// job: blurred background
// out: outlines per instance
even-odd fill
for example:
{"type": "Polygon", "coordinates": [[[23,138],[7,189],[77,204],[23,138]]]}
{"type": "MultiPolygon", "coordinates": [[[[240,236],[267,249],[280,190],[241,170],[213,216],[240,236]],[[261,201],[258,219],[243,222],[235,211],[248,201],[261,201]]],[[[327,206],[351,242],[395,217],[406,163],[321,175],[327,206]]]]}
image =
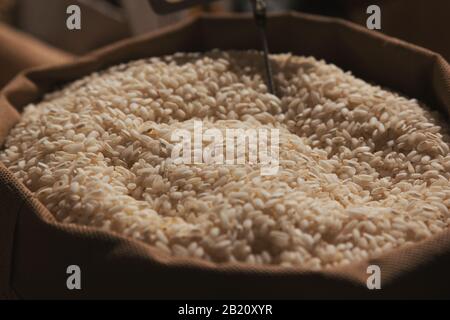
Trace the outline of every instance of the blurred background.
{"type": "MultiPolygon", "coordinates": [[[[250,0],[224,0],[163,16],[156,15],[147,0],[0,0],[0,88],[23,68],[54,62],[62,62],[113,42],[161,28],[201,12],[246,12],[250,10],[250,0]],[[79,5],[82,13],[82,31],[69,31],[66,27],[66,8],[73,4],[79,5]]],[[[382,26],[381,32],[427,48],[441,54],[445,59],[450,60],[450,0],[381,0],[377,1],[363,0],[267,0],[269,12],[277,12],[290,10],[342,18],[365,26],[367,17],[366,8],[372,4],[380,5],[382,26]]]]}

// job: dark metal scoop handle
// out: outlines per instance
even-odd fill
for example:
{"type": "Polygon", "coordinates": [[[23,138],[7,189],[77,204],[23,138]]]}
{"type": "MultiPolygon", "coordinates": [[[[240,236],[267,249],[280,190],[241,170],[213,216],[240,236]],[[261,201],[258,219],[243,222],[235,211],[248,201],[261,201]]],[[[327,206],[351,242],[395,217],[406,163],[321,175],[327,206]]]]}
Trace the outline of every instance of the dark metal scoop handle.
{"type": "Polygon", "coordinates": [[[275,88],[273,78],[272,70],[269,58],[269,50],[266,27],[267,25],[266,4],[266,0],[251,0],[255,19],[260,35],[262,43],[264,60],[268,85],[268,89],[271,94],[275,94],[275,88]]]}

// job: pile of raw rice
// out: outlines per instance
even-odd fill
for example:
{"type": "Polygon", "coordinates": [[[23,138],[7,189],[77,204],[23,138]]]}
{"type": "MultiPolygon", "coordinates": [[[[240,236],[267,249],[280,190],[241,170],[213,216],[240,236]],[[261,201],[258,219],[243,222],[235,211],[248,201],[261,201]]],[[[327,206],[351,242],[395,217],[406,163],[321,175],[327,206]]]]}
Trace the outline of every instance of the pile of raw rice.
{"type": "Polygon", "coordinates": [[[449,137],[439,124],[439,117],[419,103],[369,84],[334,66],[311,58],[288,55],[272,55],[278,98],[266,92],[261,56],[254,52],[212,52],[205,54],[180,54],[128,63],[88,76],[46,96],[42,102],[27,107],[20,122],[10,133],[0,159],[47,207],[59,221],[93,226],[147,242],[172,255],[196,257],[217,262],[239,261],[256,264],[270,264],[318,269],[330,267],[376,256],[387,250],[423,240],[448,228],[450,221],[450,168],[449,137]],[[230,166],[209,164],[187,165],[172,163],[170,135],[176,128],[192,128],[193,119],[202,119],[205,126],[223,129],[236,126],[245,128],[276,127],[280,129],[280,166],[277,176],[262,176],[258,165],[240,165],[230,166]]]}

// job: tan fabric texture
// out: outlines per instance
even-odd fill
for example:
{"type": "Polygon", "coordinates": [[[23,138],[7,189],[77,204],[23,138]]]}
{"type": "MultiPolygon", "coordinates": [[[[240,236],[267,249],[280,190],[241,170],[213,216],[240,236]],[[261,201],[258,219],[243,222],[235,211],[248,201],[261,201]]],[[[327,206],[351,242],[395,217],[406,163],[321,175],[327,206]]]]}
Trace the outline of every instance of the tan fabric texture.
{"type": "Polygon", "coordinates": [[[0,24],[0,88],[7,84],[15,75],[24,70],[33,67],[62,63],[69,61],[73,58],[71,55],[57,49],[49,46],[32,37],[14,29],[4,24],[0,24]]]}
{"type": "MultiPolygon", "coordinates": [[[[149,245],[111,233],[88,227],[58,224],[51,213],[0,163],[0,296],[7,298],[253,298],[391,298],[441,297],[450,295],[448,270],[450,266],[450,230],[426,241],[388,252],[379,258],[355,263],[345,267],[316,272],[294,268],[232,264],[219,265],[207,262],[168,257],[149,245]],[[66,288],[66,268],[74,263],[82,269],[82,291],[71,291],[66,288]],[[381,267],[382,290],[367,290],[367,266],[375,264],[381,267]]],[[[376,33],[342,20],[302,14],[292,13],[271,16],[269,23],[271,52],[290,52],[323,58],[362,78],[422,100],[448,114],[450,110],[450,67],[441,56],[428,50],[376,33]]],[[[259,47],[259,40],[253,20],[248,16],[227,15],[223,16],[203,16],[187,20],[161,31],[111,45],[65,65],[30,70],[20,75],[3,90],[0,96],[0,145],[20,117],[20,112],[27,103],[38,101],[43,94],[62,84],[115,64],[134,59],[173,53],[179,51],[203,51],[215,48],[226,49],[247,49],[259,47]]]]}

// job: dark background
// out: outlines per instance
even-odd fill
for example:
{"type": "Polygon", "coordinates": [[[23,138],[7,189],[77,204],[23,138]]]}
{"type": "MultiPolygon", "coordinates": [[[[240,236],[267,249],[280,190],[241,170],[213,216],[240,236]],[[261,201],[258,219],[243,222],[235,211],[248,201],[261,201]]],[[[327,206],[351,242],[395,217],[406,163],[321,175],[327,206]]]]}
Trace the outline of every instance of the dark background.
{"type": "MultiPolygon", "coordinates": [[[[72,56],[77,56],[119,40],[156,30],[203,11],[210,12],[245,12],[250,10],[250,0],[223,0],[164,16],[157,15],[151,8],[148,0],[0,0],[0,65],[0,88],[8,82],[12,77],[25,68],[48,63],[64,61],[72,56]],[[71,31],[66,28],[66,7],[72,4],[80,5],[82,15],[82,31],[71,31]]],[[[422,46],[440,54],[450,62],[450,0],[267,0],[269,12],[293,10],[333,17],[339,17],[359,24],[365,27],[368,16],[366,10],[369,5],[375,4],[381,7],[381,28],[380,32],[422,46]]]]}

